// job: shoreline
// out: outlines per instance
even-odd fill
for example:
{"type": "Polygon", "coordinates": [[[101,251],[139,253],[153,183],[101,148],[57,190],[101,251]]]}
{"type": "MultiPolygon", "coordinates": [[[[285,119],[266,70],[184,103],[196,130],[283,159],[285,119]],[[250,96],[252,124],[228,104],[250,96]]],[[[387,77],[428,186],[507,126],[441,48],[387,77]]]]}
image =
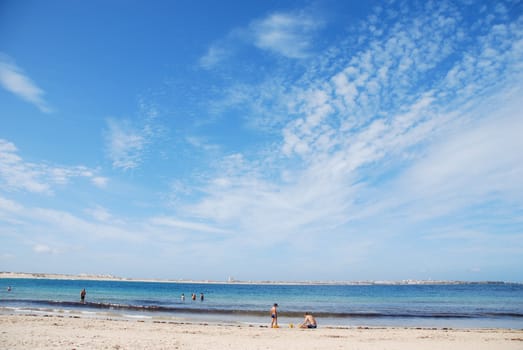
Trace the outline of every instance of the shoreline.
{"type": "Polygon", "coordinates": [[[110,348],[115,349],[158,349],[173,348],[194,350],[212,348],[245,349],[296,349],[300,348],[317,349],[329,348],[370,350],[378,348],[412,350],[421,348],[432,349],[521,349],[523,342],[523,330],[505,329],[468,329],[404,327],[322,327],[312,330],[284,327],[277,329],[271,329],[266,325],[255,325],[215,322],[187,322],[183,320],[136,320],[108,318],[97,318],[75,315],[32,315],[0,314],[0,342],[8,349],[26,349],[30,348],[49,349],[53,348],[86,349],[110,348]]]}
{"type": "MultiPolygon", "coordinates": [[[[244,286],[224,283],[216,284],[190,284],[191,282],[178,282],[183,284],[157,284],[139,283],[103,276],[106,280],[99,282],[85,281],[86,275],[15,274],[19,279],[13,279],[14,273],[4,274],[8,279],[0,279],[0,305],[15,312],[58,313],[53,311],[61,310],[61,314],[78,313],[125,315],[146,315],[154,318],[166,316],[175,318],[179,316],[189,319],[263,322],[268,306],[277,301],[282,303],[281,315],[285,321],[297,323],[303,316],[303,311],[309,311],[321,318],[323,325],[405,327],[502,328],[523,329],[523,311],[520,305],[522,285],[489,285],[485,284],[417,286],[348,286],[326,287],[314,285],[283,286],[269,285],[244,286]],[[186,303],[179,298],[182,293],[190,296],[191,292],[205,292],[207,303],[186,303]],[[86,304],[79,301],[79,293],[85,286],[89,291],[86,304]],[[482,302],[469,303],[481,297],[482,302]]],[[[100,276],[89,275],[98,281],[100,276]]]]}
{"type": "MultiPolygon", "coordinates": [[[[103,310],[79,308],[69,308],[23,307],[0,306],[0,316],[24,316],[70,318],[82,318],[102,320],[116,320],[161,323],[176,323],[199,324],[199,323],[256,326],[268,324],[266,312],[261,312],[255,315],[235,312],[224,314],[212,312],[189,312],[183,310],[173,313],[144,312],[132,310],[122,310],[118,308],[103,310]]],[[[496,324],[491,321],[485,322],[478,320],[469,320],[469,322],[458,319],[451,321],[447,319],[442,322],[438,319],[414,318],[410,320],[402,319],[394,321],[389,318],[378,319],[360,318],[336,318],[319,316],[315,313],[316,317],[320,320],[320,327],[327,329],[333,328],[346,329],[391,328],[446,330],[465,330],[469,329],[476,330],[518,330],[523,331],[523,324],[508,324],[504,323],[496,324]]],[[[291,314],[285,312],[279,315],[279,325],[284,328],[292,328],[291,325],[298,325],[303,319],[303,314],[291,314]]]]}
{"type": "Polygon", "coordinates": [[[137,282],[166,283],[191,284],[211,284],[266,285],[460,285],[467,284],[510,284],[521,285],[523,282],[497,281],[462,281],[440,280],[411,280],[389,281],[249,281],[231,280],[227,281],[207,280],[171,279],[155,279],[122,277],[105,274],[70,274],[48,273],[10,272],[0,272],[0,279],[43,279],[66,280],[106,281],[137,282]]]}

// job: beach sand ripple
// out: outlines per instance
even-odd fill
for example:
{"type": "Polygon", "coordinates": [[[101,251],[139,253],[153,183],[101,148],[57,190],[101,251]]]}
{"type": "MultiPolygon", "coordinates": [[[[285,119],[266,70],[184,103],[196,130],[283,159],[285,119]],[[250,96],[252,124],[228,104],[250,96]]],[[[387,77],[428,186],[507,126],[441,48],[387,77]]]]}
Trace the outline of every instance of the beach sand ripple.
{"type": "Polygon", "coordinates": [[[5,349],[195,349],[318,349],[400,349],[404,350],[415,349],[475,349],[523,349],[523,330],[495,329],[488,330],[478,329],[435,329],[413,328],[374,328],[370,327],[350,328],[321,328],[314,330],[305,330],[285,327],[274,329],[259,325],[200,323],[190,323],[166,321],[83,318],[76,316],[5,315],[0,315],[0,346],[5,349]]]}

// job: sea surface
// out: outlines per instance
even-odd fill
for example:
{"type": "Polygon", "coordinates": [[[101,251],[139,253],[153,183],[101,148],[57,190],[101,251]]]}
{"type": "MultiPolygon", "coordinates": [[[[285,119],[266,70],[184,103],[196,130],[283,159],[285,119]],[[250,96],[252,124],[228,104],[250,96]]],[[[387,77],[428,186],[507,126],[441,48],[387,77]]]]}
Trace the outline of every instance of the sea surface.
{"type": "Polygon", "coordinates": [[[170,319],[203,322],[220,322],[258,324],[270,324],[269,311],[273,303],[279,303],[279,324],[283,326],[300,323],[305,311],[312,312],[318,320],[320,326],[381,326],[459,328],[506,328],[523,329],[523,284],[489,283],[414,285],[302,285],[184,283],[41,279],[0,279],[0,313],[42,314],[67,314],[85,317],[115,317],[160,320],[170,319]],[[87,292],[85,303],[80,302],[80,292],[84,287],[87,292]],[[197,294],[197,301],[191,301],[191,293],[197,294]],[[204,300],[200,302],[200,293],[204,293],[204,300]],[[186,301],[180,300],[183,292],[186,301]]]}

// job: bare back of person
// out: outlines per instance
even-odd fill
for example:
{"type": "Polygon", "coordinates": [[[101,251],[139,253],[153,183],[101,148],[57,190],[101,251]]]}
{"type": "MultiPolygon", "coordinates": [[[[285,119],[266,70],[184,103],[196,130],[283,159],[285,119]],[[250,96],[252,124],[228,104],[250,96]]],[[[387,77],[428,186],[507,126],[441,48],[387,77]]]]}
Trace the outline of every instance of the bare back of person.
{"type": "Polygon", "coordinates": [[[309,328],[314,329],[312,328],[317,328],[317,322],[313,315],[309,313],[306,313],[305,316],[303,323],[300,326],[300,328],[309,328]]]}

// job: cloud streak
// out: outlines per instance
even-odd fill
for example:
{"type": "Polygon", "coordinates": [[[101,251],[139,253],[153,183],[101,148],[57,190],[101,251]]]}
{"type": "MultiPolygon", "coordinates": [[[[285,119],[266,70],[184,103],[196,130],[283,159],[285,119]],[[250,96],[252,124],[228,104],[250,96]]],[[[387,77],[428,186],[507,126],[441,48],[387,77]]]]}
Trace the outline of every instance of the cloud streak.
{"type": "Polygon", "coordinates": [[[141,130],[134,129],[127,123],[112,119],[108,121],[108,130],[106,134],[107,147],[109,157],[112,161],[113,167],[125,170],[137,168],[142,162],[142,157],[147,141],[141,130]]]}
{"type": "Polygon", "coordinates": [[[259,20],[254,21],[249,25],[249,30],[254,39],[254,45],[260,49],[269,51],[287,58],[296,59],[300,59],[309,57],[314,46],[312,42],[317,31],[323,26],[323,22],[305,14],[281,13],[273,13],[267,17],[259,20]]]}
{"type": "MultiPolygon", "coordinates": [[[[478,18],[476,37],[468,37],[464,34],[468,25],[458,8],[446,3],[432,3],[416,10],[407,17],[398,15],[403,9],[388,11],[378,8],[366,23],[362,23],[357,45],[350,38],[338,47],[329,49],[298,81],[287,81],[274,77],[260,85],[241,89],[246,96],[240,101],[253,111],[259,110],[260,96],[275,96],[262,105],[270,104],[272,110],[286,110],[287,120],[281,120],[281,143],[270,146],[270,157],[250,160],[238,154],[234,163],[227,157],[215,176],[200,188],[205,195],[203,199],[184,208],[186,215],[206,219],[220,227],[229,227],[238,222],[237,233],[243,241],[252,239],[252,245],[285,241],[292,245],[291,236],[318,236],[316,242],[327,249],[335,249],[319,239],[329,232],[342,247],[348,241],[364,243],[355,228],[364,227],[374,233],[365,244],[370,245],[396,237],[410,237],[409,232],[422,221],[428,224],[433,220],[451,220],[457,233],[467,224],[451,217],[458,214],[466,218],[475,207],[495,201],[502,207],[516,199],[513,194],[521,192],[521,156],[513,151],[522,147],[519,137],[521,122],[517,101],[523,100],[519,86],[522,78],[523,34],[521,17],[507,23],[502,10],[495,22],[484,16],[478,18]],[[475,109],[476,105],[487,106],[486,97],[495,106],[509,106],[513,111],[505,115],[493,108],[475,109]],[[388,17],[386,23],[372,20],[381,16],[388,17]],[[270,81],[278,81],[281,87],[276,90],[270,81]],[[378,227],[379,223],[386,225],[388,231],[378,227]],[[267,86],[267,94],[260,93],[267,86]],[[331,58],[335,51],[337,60],[331,58]]],[[[300,54],[285,53],[278,43],[285,43],[292,35],[295,21],[282,17],[272,16],[252,23],[251,29],[257,34],[256,46],[298,59],[300,54]],[[289,35],[276,35],[287,28],[289,35]]],[[[252,125],[266,125],[262,118],[272,117],[271,113],[257,113],[261,121],[252,125]]],[[[493,222],[481,228],[488,231],[494,227],[493,222]]]]}
{"type": "Polygon", "coordinates": [[[111,161],[114,168],[124,170],[130,170],[135,169],[143,164],[145,155],[155,140],[159,138],[164,132],[162,125],[158,121],[158,113],[157,109],[142,100],[139,105],[140,119],[136,122],[132,122],[128,119],[121,119],[111,118],[107,119],[107,127],[104,133],[107,156],[111,161]]]}
{"type": "Polygon", "coordinates": [[[17,66],[12,61],[8,56],[0,53],[0,84],[8,91],[28,102],[36,106],[42,113],[51,113],[52,111],[48,105],[44,98],[45,92],[40,88],[17,66]]]}
{"type": "Polygon", "coordinates": [[[54,166],[43,163],[34,163],[25,161],[19,156],[17,147],[12,143],[6,140],[0,139],[0,181],[3,185],[3,190],[13,191],[18,190],[27,191],[32,193],[51,194],[55,186],[60,186],[67,185],[72,178],[85,178],[91,181],[93,185],[102,188],[106,186],[108,179],[102,176],[98,175],[98,171],[90,169],[84,166],[73,166],[69,167],[59,166],[54,166]]]}
{"type": "Polygon", "coordinates": [[[211,69],[231,58],[240,50],[241,46],[254,47],[260,50],[274,54],[277,57],[282,57],[294,60],[298,60],[308,58],[314,53],[316,48],[314,41],[318,34],[325,24],[323,20],[303,11],[301,12],[274,12],[263,18],[259,18],[252,21],[247,27],[233,29],[225,38],[215,41],[208,49],[206,53],[199,60],[200,67],[207,69],[211,69]]]}
{"type": "Polygon", "coordinates": [[[206,69],[210,69],[214,67],[225,60],[230,56],[230,52],[223,47],[219,46],[218,44],[215,44],[210,47],[205,55],[200,58],[199,63],[200,67],[206,69]]]}
{"type": "MultiPolygon", "coordinates": [[[[300,11],[274,12],[232,29],[225,38],[217,39],[198,63],[204,69],[214,69],[229,60],[235,63],[212,72],[227,82],[210,79],[208,85],[219,92],[206,93],[198,102],[207,104],[209,110],[181,121],[175,127],[177,165],[163,163],[173,148],[159,150],[155,166],[168,173],[155,174],[158,184],[125,187],[127,198],[142,200],[120,209],[113,196],[92,196],[84,208],[60,210],[21,204],[14,199],[0,197],[0,231],[8,237],[14,224],[20,237],[38,231],[43,236],[25,241],[30,253],[66,254],[72,249],[96,252],[89,262],[106,261],[104,254],[139,268],[136,255],[149,260],[146,268],[170,276],[173,271],[188,271],[193,279],[201,270],[219,277],[230,270],[238,277],[273,278],[369,279],[376,278],[461,278],[473,270],[484,277],[491,260],[503,266],[506,257],[519,267],[523,253],[523,198],[522,118],[523,102],[523,18],[520,13],[510,13],[502,2],[482,8],[448,2],[391,2],[374,8],[361,23],[351,23],[342,40],[340,31],[329,37],[329,24],[300,11]],[[262,57],[263,69],[247,77],[238,53],[242,49],[262,57]],[[330,40],[331,46],[321,53],[313,40],[321,31],[324,44],[330,40]],[[304,272],[310,256],[322,261],[304,272]],[[211,119],[217,112],[231,118],[211,119]],[[243,135],[222,134],[248,131],[243,135]]],[[[0,179],[5,194],[22,191],[47,194],[79,177],[105,188],[109,181],[95,170],[80,166],[66,167],[24,161],[14,144],[0,139],[0,179]]],[[[107,118],[104,143],[112,168],[126,171],[145,167],[162,131],[156,110],[142,102],[139,120],[107,118]]]]}

